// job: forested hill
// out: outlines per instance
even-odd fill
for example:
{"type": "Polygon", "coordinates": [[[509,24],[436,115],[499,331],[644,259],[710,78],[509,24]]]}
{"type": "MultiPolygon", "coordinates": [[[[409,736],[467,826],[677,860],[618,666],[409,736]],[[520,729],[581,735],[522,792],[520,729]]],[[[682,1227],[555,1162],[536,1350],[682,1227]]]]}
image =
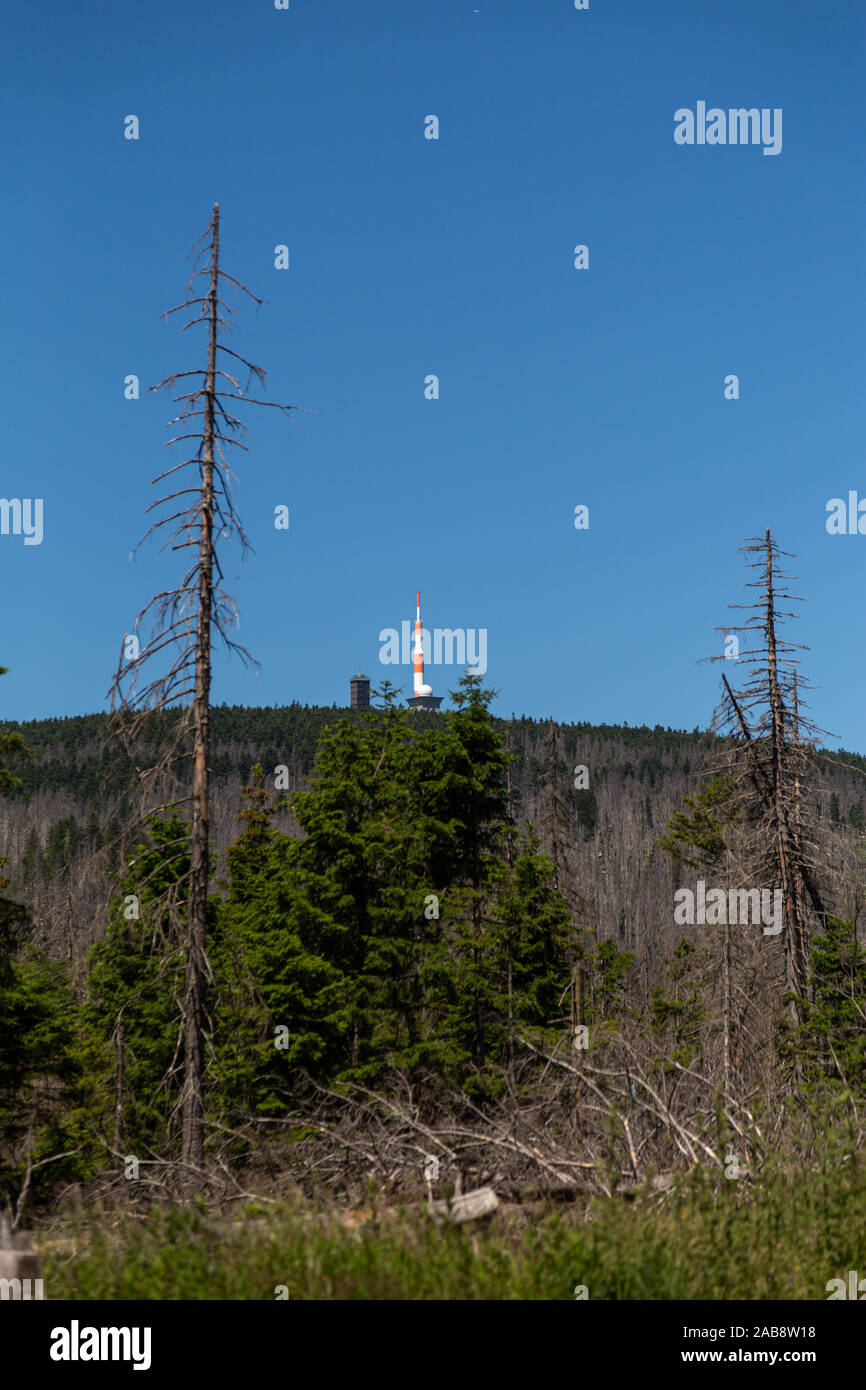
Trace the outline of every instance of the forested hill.
{"type": "MultiPolygon", "coordinates": [[[[586,924],[624,948],[656,957],[675,944],[671,910],[674,868],[656,843],[670,816],[699,785],[699,773],[716,741],[708,734],[662,728],[569,724],[515,717],[494,721],[515,760],[509,777],[512,803],[518,823],[532,822],[545,850],[555,856],[562,881],[586,924]]],[[[86,947],[103,933],[110,876],[118,858],[109,848],[124,821],[124,802],[140,771],[155,763],[167,743],[176,715],[153,715],[130,754],[117,742],[105,743],[106,717],[100,714],[11,724],[35,752],[32,760],[14,760],[22,785],[0,804],[0,853],[6,854],[15,896],[29,907],[35,939],[53,952],[81,960],[86,947]]],[[[343,708],[291,705],[279,708],[216,707],[211,711],[212,841],[218,865],[238,832],[243,788],[257,762],[265,769],[265,784],[273,787],[276,769],[283,768],[279,784],[291,791],[303,788],[312,768],[317,742],[325,725],[358,715],[343,708]]],[[[857,849],[866,828],[866,758],[842,752],[819,756],[823,782],[816,811],[834,846],[839,912],[856,916],[866,874],[857,849]]],[[[287,813],[274,818],[278,827],[294,831],[287,813]]],[[[444,716],[419,712],[413,718],[435,722],[444,716]]]]}

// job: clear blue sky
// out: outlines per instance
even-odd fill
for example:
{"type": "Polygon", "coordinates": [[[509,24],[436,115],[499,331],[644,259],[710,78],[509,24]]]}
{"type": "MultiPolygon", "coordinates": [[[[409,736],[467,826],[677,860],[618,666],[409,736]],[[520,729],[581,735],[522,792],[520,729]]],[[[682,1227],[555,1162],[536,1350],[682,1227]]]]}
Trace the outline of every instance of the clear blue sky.
{"type": "MultiPolygon", "coordinates": [[[[379,631],[411,617],[419,586],[426,626],[488,629],[488,682],[499,690],[498,713],[705,728],[718,695],[719,668],[696,663],[723,648],[717,632],[748,577],[736,546],[769,524],[794,561],[815,717],[848,747],[865,751],[866,644],[862,625],[866,536],[828,536],[826,501],[866,487],[864,460],[864,34],[859,4],[735,0],[722,6],[596,0],[579,12],[569,0],[293,0],[287,12],[264,0],[57,4],[4,7],[2,294],[5,399],[0,497],[45,499],[43,544],[1,535],[0,717],[20,719],[102,710],[122,635],[150,595],[179,577],[179,559],[149,544],[132,564],[128,554],[146,528],[151,477],[183,455],[162,448],[172,401],[145,388],[203,359],[202,343],[158,315],[184,297],[188,250],[221,203],[224,267],[269,302],[259,311],[240,302],[241,330],[231,345],[267,368],[269,397],[308,408],[296,424],[250,408],[251,454],[237,454],[237,503],[256,553],[226,571],[243,616],[239,637],[263,663],[259,677],[217,656],[215,702],[345,704],[354,671],[411,682],[411,669],[379,665],[379,631]],[[674,110],[697,105],[783,109],[783,151],[674,144],[674,110]],[[273,529],[274,506],[290,506],[290,532],[273,529]],[[126,374],[141,377],[142,399],[124,400],[126,374]],[[573,247],[589,245],[590,269],[574,270],[573,247]],[[274,269],[274,246],[290,246],[290,270],[274,269]],[[574,530],[574,507],[590,506],[590,530],[574,530]],[[140,117],[140,140],[122,138],[126,115],[140,117]],[[723,398],[727,374],[739,375],[740,400],[723,398]],[[427,374],[440,377],[440,399],[424,399],[427,374]],[[440,118],[439,141],[423,138],[428,114],[440,118]]],[[[454,667],[427,670],[437,694],[456,683],[454,667]]]]}

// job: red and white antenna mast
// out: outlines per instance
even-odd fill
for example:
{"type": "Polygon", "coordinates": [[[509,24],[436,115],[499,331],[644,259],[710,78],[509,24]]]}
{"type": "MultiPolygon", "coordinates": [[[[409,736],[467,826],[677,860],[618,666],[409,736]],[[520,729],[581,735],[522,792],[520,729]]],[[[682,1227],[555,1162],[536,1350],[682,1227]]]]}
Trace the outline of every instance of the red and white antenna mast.
{"type": "Polygon", "coordinates": [[[423,633],[420,610],[420,591],[416,591],[416,612],[415,635],[413,658],[414,675],[413,688],[413,697],[432,695],[432,688],[424,683],[424,662],[423,633]]]}
{"type": "Polygon", "coordinates": [[[416,617],[413,656],[414,677],[412,697],[406,703],[418,709],[438,710],[441,704],[442,698],[433,696],[432,687],[424,681],[424,632],[422,625],[420,607],[420,591],[416,591],[416,617]]]}

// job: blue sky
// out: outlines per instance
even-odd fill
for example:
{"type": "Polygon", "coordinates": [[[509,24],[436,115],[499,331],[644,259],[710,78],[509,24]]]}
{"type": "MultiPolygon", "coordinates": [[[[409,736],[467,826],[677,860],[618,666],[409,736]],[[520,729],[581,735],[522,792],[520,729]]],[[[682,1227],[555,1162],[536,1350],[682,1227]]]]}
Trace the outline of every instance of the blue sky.
{"type": "MultiPolygon", "coordinates": [[[[238,302],[241,329],[229,344],[267,369],[269,398],[306,407],[293,421],[249,408],[251,454],[237,454],[237,505],[256,553],[225,568],[242,615],[239,637],[263,665],[258,676],[217,654],[215,702],[345,704],[355,670],[411,685],[411,668],[381,666],[379,632],[414,617],[414,590],[421,588],[425,626],[488,630],[487,682],[499,690],[498,713],[705,728],[718,695],[719,668],[696,663],[723,648],[715,630],[745,593],[740,541],[771,526],[808,601],[797,625],[815,718],[850,748],[866,751],[863,714],[866,662],[859,618],[866,567],[866,536],[828,536],[826,502],[856,489],[864,498],[864,31],[855,4],[739,0],[717,7],[592,0],[586,12],[567,1],[294,0],[285,12],[264,0],[6,8],[1,302],[6,352],[1,497],[44,499],[43,544],[1,534],[0,717],[22,719],[102,710],[122,636],[151,594],[179,578],[179,559],[149,544],[129,563],[156,492],[149,479],[184,455],[162,448],[172,400],[145,388],[203,360],[203,339],[158,315],[184,297],[190,248],[221,203],[223,266],[268,302],[260,309],[238,302]],[[756,146],[677,146],[673,112],[707,105],[783,109],[783,151],[769,158],[756,146]],[[141,400],[124,400],[124,378],[140,376],[141,400]],[[290,507],[290,531],[273,529],[276,505],[290,507]],[[289,245],[290,270],[274,269],[275,245],[289,245]],[[126,115],[140,117],[140,140],[123,139],[126,115]],[[590,507],[589,530],[574,530],[575,505],[590,507]],[[574,269],[574,245],[589,246],[589,270],[574,269]],[[739,376],[740,399],[724,399],[727,374],[739,376]],[[427,115],[439,116],[439,140],[423,138],[427,115]],[[439,376],[439,400],[424,399],[428,375],[439,376]]],[[[437,695],[457,683],[454,666],[427,669],[437,695]]]]}

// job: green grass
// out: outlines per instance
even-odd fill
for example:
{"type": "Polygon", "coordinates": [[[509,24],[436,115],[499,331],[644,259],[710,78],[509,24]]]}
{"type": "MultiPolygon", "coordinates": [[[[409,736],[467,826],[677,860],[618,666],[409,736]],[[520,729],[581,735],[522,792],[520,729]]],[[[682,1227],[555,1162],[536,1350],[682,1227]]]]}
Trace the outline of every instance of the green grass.
{"type": "Polygon", "coordinates": [[[197,1208],[154,1210],[145,1220],[117,1214],[70,1225],[65,1233],[83,1243],[75,1256],[46,1251],[44,1272],[46,1295],[53,1299],[274,1299],[276,1285],[287,1285],[290,1299],[431,1300],[573,1300],[575,1284],[587,1285],[590,1300],[827,1299],[826,1282],[855,1268],[866,1276],[866,1172],[854,1154],[844,1160],[831,1148],[815,1171],[792,1173],[779,1168],[751,1187],[701,1171],[662,1201],[596,1200],[588,1222],[581,1206],[527,1225],[496,1215],[486,1228],[436,1228],[417,1212],[374,1219],[357,1231],[348,1231],[330,1215],[297,1206],[270,1207],[266,1230],[221,1221],[197,1208]]]}

